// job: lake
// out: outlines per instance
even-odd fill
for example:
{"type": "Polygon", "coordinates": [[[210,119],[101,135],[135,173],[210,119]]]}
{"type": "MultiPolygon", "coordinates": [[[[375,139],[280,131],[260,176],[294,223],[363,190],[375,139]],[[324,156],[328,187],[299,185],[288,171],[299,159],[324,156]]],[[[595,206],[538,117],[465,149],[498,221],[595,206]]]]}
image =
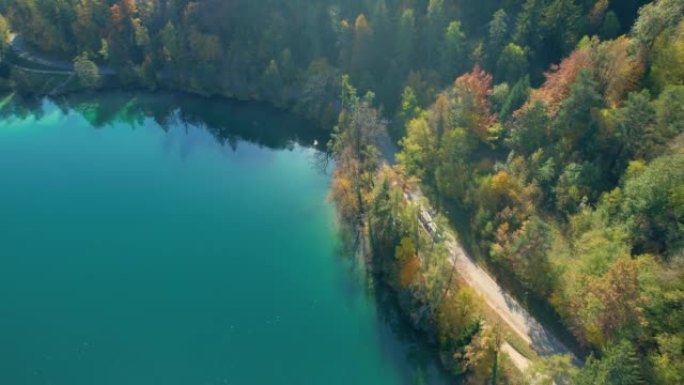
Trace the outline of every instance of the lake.
{"type": "Polygon", "coordinates": [[[309,123],[264,106],[170,94],[111,94],[74,96],[53,101],[6,96],[0,102],[0,385],[64,385],[375,384],[447,384],[434,352],[399,317],[391,293],[374,283],[354,257],[343,251],[334,209],[327,199],[330,167],[323,152],[327,136],[309,123]]]}

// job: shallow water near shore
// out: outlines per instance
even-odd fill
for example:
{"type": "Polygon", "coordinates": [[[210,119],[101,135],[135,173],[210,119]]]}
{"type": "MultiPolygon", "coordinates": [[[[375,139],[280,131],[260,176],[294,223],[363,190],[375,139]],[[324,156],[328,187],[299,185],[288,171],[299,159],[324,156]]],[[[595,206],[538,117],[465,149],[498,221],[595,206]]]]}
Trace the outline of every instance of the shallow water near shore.
{"type": "Polygon", "coordinates": [[[389,294],[375,287],[352,257],[343,255],[333,206],[326,200],[330,175],[322,152],[327,137],[304,121],[267,107],[176,95],[104,94],[72,97],[55,101],[5,98],[0,111],[0,384],[104,385],[315,384],[447,384],[434,353],[400,319],[389,294]]]}

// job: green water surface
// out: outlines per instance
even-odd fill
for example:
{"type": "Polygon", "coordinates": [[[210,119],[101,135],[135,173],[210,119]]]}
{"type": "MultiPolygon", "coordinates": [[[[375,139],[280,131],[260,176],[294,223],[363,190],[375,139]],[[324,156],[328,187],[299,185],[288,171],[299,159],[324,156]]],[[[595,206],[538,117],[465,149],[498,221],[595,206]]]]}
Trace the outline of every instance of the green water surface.
{"type": "Polygon", "coordinates": [[[1,101],[0,120],[0,385],[157,385],[282,384],[445,384],[433,354],[402,322],[388,294],[373,286],[354,260],[342,252],[333,208],[326,198],[330,178],[318,149],[325,140],[319,132],[293,117],[264,107],[171,95],[139,95],[113,94],[48,101],[8,97],[1,101]]]}

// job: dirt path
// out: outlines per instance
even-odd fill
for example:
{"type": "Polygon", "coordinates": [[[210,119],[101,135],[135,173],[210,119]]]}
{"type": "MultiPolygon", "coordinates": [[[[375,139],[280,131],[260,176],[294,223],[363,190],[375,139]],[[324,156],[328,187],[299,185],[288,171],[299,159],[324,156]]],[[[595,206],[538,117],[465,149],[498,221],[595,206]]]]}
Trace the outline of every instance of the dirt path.
{"type": "MultiPolygon", "coordinates": [[[[448,248],[450,252],[450,262],[454,265],[457,272],[473,290],[477,292],[492,310],[521,338],[538,354],[543,357],[554,355],[571,355],[576,364],[579,363],[571,351],[566,347],[537,321],[516,300],[503,290],[493,278],[467,255],[452,233],[448,233],[447,238],[448,248]]],[[[421,222],[426,231],[433,233],[436,227],[432,209],[426,204],[422,194],[419,190],[414,190],[406,196],[411,201],[421,206],[421,222]]],[[[531,362],[505,342],[501,349],[508,353],[516,367],[522,371],[526,370],[531,362]]]]}
{"type": "Polygon", "coordinates": [[[529,359],[525,357],[511,346],[508,343],[504,342],[501,347],[501,351],[502,351],[508,355],[511,361],[520,372],[524,373],[531,364],[532,363],[529,359]]]}

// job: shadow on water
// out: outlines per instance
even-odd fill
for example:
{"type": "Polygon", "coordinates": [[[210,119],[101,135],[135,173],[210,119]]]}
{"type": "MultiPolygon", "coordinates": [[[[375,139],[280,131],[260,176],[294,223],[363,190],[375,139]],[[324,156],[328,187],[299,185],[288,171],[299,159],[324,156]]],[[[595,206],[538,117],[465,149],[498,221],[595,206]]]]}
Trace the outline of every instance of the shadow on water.
{"type": "Polygon", "coordinates": [[[52,103],[65,113],[74,112],[79,114],[95,128],[103,128],[116,123],[126,123],[133,127],[142,126],[146,120],[150,119],[166,130],[175,125],[202,127],[212,134],[218,142],[236,149],[241,140],[272,149],[290,149],[297,145],[316,148],[321,151],[325,151],[329,135],[327,131],[295,115],[263,104],[228,100],[220,98],[207,98],[179,93],[166,93],[107,92],[76,94],[52,98],[27,97],[16,95],[7,95],[0,98],[7,101],[0,105],[0,118],[35,116],[38,120],[46,114],[46,101],[52,103]]]}
{"type": "Polygon", "coordinates": [[[401,309],[395,291],[377,278],[371,293],[378,307],[379,338],[384,338],[383,346],[391,345],[396,339],[404,346],[389,353],[393,359],[410,363],[411,367],[406,369],[412,371],[406,375],[404,384],[408,385],[419,384],[456,384],[461,383],[446,371],[439,359],[437,347],[427,342],[427,337],[421,332],[415,329],[401,309]]]}
{"type": "Polygon", "coordinates": [[[352,242],[353,237],[349,234],[350,230],[342,224],[338,254],[342,265],[352,279],[346,281],[345,291],[350,301],[362,297],[368,298],[374,303],[376,311],[375,325],[378,344],[383,349],[382,354],[393,366],[398,367],[403,376],[400,385],[432,385],[461,384],[461,380],[448,372],[440,360],[439,351],[425,333],[415,328],[400,305],[396,291],[383,281],[382,277],[372,271],[371,262],[354,252],[352,242]]]}

